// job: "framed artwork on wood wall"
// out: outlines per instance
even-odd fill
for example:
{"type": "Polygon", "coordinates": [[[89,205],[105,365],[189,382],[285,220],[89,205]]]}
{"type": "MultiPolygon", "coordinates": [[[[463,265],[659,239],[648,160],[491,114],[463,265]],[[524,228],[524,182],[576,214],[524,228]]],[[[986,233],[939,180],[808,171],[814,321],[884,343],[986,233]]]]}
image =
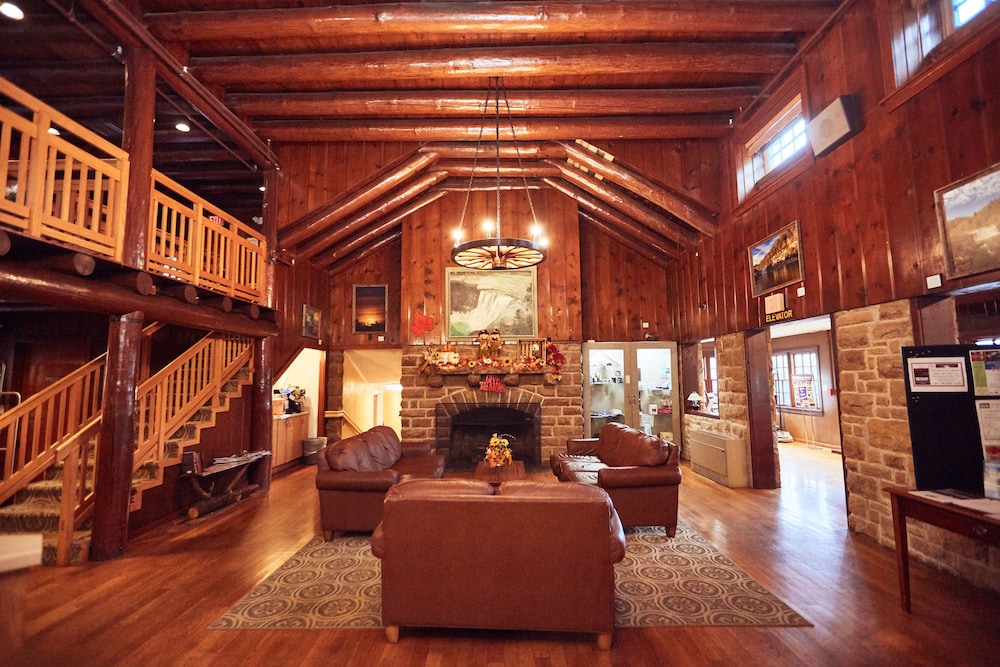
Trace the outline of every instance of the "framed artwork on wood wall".
{"type": "Polygon", "coordinates": [[[499,330],[503,339],[538,338],[537,313],[537,280],[535,267],[523,269],[494,271],[460,268],[448,268],[446,276],[446,335],[450,339],[475,337],[480,330],[499,330]]]}
{"type": "Polygon", "coordinates": [[[320,335],[321,313],[319,309],[307,305],[303,305],[302,324],[302,336],[319,339],[320,335]]]}
{"type": "Polygon", "coordinates": [[[353,285],[353,333],[385,333],[387,324],[387,285],[353,285]]]}
{"type": "Polygon", "coordinates": [[[803,273],[800,249],[800,235],[799,222],[795,221],[748,248],[752,293],[754,297],[762,295],[803,280],[803,273]]]}
{"type": "Polygon", "coordinates": [[[1000,163],[935,191],[935,201],[946,261],[946,273],[949,278],[961,277],[1000,268],[1000,163]]]}

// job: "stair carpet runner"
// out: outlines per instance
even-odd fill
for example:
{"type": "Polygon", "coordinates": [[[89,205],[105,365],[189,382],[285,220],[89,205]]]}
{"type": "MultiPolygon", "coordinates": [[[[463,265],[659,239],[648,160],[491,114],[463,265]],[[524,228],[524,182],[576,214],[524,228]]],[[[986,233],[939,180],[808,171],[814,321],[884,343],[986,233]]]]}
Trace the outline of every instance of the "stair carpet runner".
{"type": "MultiPolygon", "coordinates": [[[[43,565],[55,565],[59,522],[63,464],[55,464],[46,471],[45,479],[31,483],[15,495],[11,502],[0,508],[0,533],[43,533],[43,565]]],[[[246,383],[244,368],[224,386],[217,402],[218,408],[207,405],[199,410],[170,437],[165,446],[163,466],[179,464],[184,447],[198,443],[201,429],[214,424],[214,412],[228,409],[229,397],[240,394],[242,385],[246,383]]],[[[79,565],[87,562],[89,553],[91,520],[87,519],[75,534],[72,542],[70,565],[79,565]]],[[[133,477],[132,488],[157,486],[158,471],[156,462],[150,462],[138,468],[133,477]]],[[[86,477],[88,489],[92,487],[94,476],[94,460],[87,461],[86,477]]]]}

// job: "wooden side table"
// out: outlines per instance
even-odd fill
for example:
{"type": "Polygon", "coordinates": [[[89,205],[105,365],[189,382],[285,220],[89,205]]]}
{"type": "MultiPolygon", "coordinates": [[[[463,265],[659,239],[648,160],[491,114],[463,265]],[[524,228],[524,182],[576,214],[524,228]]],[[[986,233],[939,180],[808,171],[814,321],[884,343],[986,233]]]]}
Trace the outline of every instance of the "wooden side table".
{"type": "Polygon", "coordinates": [[[251,494],[259,489],[259,485],[247,483],[245,477],[251,464],[271,455],[270,451],[255,451],[228,461],[217,463],[198,472],[181,476],[189,478],[196,496],[201,499],[188,509],[188,517],[194,519],[223,507],[251,494]]]}
{"type": "Polygon", "coordinates": [[[492,467],[485,461],[479,461],[473,478],[486,481],[495,486],[497,486],[504,482],[526,479],[526,474],[524,462],[517,460],[508,465],[499,467],[492,467]]]}
{"type": "Polygon", "coordinates": [[[911,612],[907,531],[907,519],[910,518],[996,546],[1000,546],[1000,521],[982,513],[951,504],[937,501],[912,494],[909,490],[902,488],[887,488],[891,501],[901,601],[901,606],[907,613],[911,612]]]}

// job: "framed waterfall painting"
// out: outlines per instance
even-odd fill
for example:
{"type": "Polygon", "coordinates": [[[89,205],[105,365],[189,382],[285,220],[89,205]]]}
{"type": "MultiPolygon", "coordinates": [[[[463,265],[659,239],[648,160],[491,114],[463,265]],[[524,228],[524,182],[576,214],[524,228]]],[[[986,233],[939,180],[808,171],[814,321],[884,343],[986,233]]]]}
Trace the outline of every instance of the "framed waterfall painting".
{"type": "Polygon", "coordinates": [[[448,268],[446,275],[446,334],[449,339],[475,338],[480,330],[499,330],[503,339],[538,338],[536,268],[532,268],[497,271],[461,268],[448,268]]]}

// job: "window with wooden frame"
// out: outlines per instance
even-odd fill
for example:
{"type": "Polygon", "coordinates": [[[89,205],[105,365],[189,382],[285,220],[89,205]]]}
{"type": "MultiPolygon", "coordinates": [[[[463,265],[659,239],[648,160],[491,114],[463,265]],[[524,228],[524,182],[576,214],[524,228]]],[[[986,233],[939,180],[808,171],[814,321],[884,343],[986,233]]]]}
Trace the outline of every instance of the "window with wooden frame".
{"type": "Polygon", "coordinates": [[[772,368],[776,403],[782,410],[823,413],[819,357],[818,348],[775,351],[772,355],[772,368]]]}
{"type": "MultiPolygon", "coordinates": [[[[896,87],[901,86],[917,74],[927,59],[932,58],[938,47],[947,42],[952,35],[969,25],[998,0],[887,0],[892,41],[893,61],[896,87]]],[[[1000,10],[990,10],[994,18],[1000,10]]]]}
{"type": "Polygon", "coordinates": [[[802,75],[798,73],[791,76],[771,95],[765,104],[751,113],[734,136],[734,152],[738,163],[736,167],[736,194],[738,202],[742,203],[749,198],[779,185],[810,164],[802,159],[812,155],[808,147],[806,110],[803,99],[802,75]]]}

